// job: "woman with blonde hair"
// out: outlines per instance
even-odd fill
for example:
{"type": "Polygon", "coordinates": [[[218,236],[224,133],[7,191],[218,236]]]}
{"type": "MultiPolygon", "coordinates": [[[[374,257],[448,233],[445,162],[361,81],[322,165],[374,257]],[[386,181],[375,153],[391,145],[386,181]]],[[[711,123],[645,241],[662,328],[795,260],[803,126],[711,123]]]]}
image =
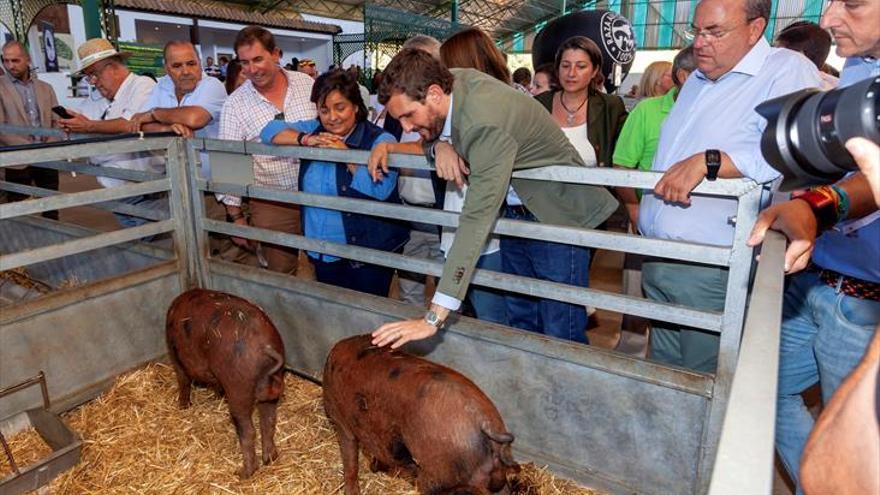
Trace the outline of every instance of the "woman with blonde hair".
{"type": "Polygon", "coordinates": [[[639,89],[635,97],[640,99],[665,95],[674,85],[672,78],[672,66],[671,62],[663,61],[657,61],[650,64],[642,75],[639,84],[639,89]]]}

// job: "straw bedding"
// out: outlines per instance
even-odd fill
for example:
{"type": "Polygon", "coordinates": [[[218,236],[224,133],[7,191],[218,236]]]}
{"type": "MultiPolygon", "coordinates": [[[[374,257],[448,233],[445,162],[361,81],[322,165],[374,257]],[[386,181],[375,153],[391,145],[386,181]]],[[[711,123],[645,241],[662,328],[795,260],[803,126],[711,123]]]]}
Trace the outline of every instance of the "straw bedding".
{"type": "MultiPolygon", "coordinates": [[[[64,419],[83,439],[82,462],[53,481],[48,492],[54,494],[273,494],[299,494],[318,495],[343,493],[341,459],[333,430],[323,412],[320,386],[288,374],[284,397],[279,408],[275,440],[281,456],[274,464],[260,467],[251,479],[240,482],[235,473],[242,461],[237,439],[230,421],[226,403],[212,391],[194,387],[191,408],[181,411],[177,405],[177,385],[172,367],[162,364],[154,364],[120,377],[111,390],[96,400],[66,414],[64,419]]],[[[521,475],[520,493],[527,495],[587,495],[598,493],[580,487],[569,481],[555,478],[545,469],[526,464],[521,475]]],[[[370,472],[365,454],[361,455],[360,486],[364,495],[417,495],[411,480],[370,472]]],[[[48,448],[32,429],[8,439],[21,468],[48,454],[48,448]]],[[[0,478],[11,472],[4,456],[0,456],[0,478]]]]}

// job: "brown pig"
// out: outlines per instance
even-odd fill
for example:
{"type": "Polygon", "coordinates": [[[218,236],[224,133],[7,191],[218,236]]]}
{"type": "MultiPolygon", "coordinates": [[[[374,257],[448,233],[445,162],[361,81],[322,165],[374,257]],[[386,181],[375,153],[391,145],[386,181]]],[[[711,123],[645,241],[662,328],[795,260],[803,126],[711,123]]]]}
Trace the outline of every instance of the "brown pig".
{"type": "Polygon", "coordinates": [[[323,394],[325,411],[335,428],[341,449],[346,495],[359,495],[358,476],[359,446],[371,457],[374,470],[405,469],[415,474],[417,489],[424,494],[470,494],[509,493],[508,474],[520,470],[512,458],[511,447],[514,437],[508,432],[498,411],[486,395],[470,380],[454,370],[406,353],[372,346],[370,334],[343,339],[333,347],[326,361],[323,378],[323,394]]]}
{"type": "Polygon", "coordinates": [[[179,295],[171,304],[166,318],[166,335],[170,358],[175,368],[179,387],[179,402],[181,409],[190,406],[190,390],[193,381],[212,387],[225,394],[245,462],[237,474],[243,479],[250,477],[257,468],[255,457],[255,431],[252,421],[253,406],[259,408],[263,463],[267,464],[278,457],[274,441],[277,406],[284,387],[283,369],[285,351],[280,335],[268,316],[257,306],[244,299],[225,293],[201,289],[193,289],[179,295]]]}

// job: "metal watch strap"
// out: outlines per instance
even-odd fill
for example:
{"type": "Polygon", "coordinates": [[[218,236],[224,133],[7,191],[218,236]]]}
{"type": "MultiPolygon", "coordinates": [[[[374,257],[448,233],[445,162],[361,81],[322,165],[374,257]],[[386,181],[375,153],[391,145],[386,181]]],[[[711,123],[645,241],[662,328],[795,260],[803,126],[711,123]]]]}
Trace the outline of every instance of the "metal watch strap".
{"type": "Polygon", "coordinates": [[[441,329],[444,323],[434,311],[428,310],[423,319],[429,324],[433,326],[438,329],[441,329]]]}

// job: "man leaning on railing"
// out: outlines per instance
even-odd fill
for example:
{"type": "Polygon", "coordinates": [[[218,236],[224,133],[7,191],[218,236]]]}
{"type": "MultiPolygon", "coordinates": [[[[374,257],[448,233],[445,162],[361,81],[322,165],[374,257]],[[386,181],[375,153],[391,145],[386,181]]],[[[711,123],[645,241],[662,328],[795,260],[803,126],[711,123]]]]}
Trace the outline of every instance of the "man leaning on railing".
{"type": "MultiPolygon", "coordinates": [[[[772,182],[778,175],[761,156],[759,144],[766,122],[753,108],[765,100],[805,88],[818,87],[821,82],[816,67],[803,57],[788,50],[770,47],[763,36],[771,11],[771,0],[703,0],[697,6],[693,22],[693,45],[698,68],[687,80],[663,125],[652,170],[665,173],[651,194],[643,194],[639,211],[639,230],[647,237],[729,246],[733,244],[735,227],[730,221],[737,213],[737,199],[697,196],[691,197],[690,192],[705,179],[746,177],[760,183],[772,182]]],[[[642,266],[642,285],[647,298],[661,302],[685,305],[704,310],[720,311],[724,308],[729,272],[727,268],[666,260],[648,259],[642,266]]],[[[720,334],[658,321],[653,324],[650,340],[652,360],[713,373],[717,366],[720,334]]]]}
{"type": "MultiPolygon", "coordinates": [[[[468,289],[480,253],[505,201],[511,202],[510,186],[522,204],[517,207],[530,212],[540,221],[566,226],[593,228],[604,221],[617,208],[617,203],[607,190],[597,186],[511,179],[514,170],[554,165],[584,166],[582,159],[550,115],[526,95],[495,79],[472,69],[447,69],[429,54],[417,49],[406,49],[398,53],[386,69],[378,97],[391,115],[399,120],[406,131],[418,130],[425,142],[427,159],[434,164],[433,145],[452,147],[456,156],[451,162],[458,166],[458,156],[470,164],[469,187],[459,219],[457,234],[448,255],[437,291],[424,318],[386,324],[373,332],[373,343],[398,347],[409,341],[427,338],[435,334],[451,312],[457,310],[468,289]]],[[[438,175],[449,180],[453,176],[442,171],[437,160],[438,175]]],[[[380,173],[372,162],[374,178],[380,173]]]]}
{"type": "MultiPolygon", "coordinates": [[[[101,98],[87,98],[81,105],[78,112],[66,109],[73,117],[58,119],[58,125],[67,132],[85,134],[123,134],[129,132],[131,117],[139,111],[150,95],[155,83],[150,77],[133,74],[123,62],[131,53],[117,51],[109,41],[97,38],[86,41],[78,49],[81,73],[100,92],[101,98]]],[[[151,151],[94,156],[89,159],[94,165],[165,174],[164,159],[151,151]]],[[[119,201],[151,210],[168,211],[167,196],[163,192],[126,198],[119,201]]],[[[147,223],[147,219],[118,213],[113,214],[124,227],[133,227],[147,223]]],[[[98,177],[98,182],[104,187],[114,187],[125,185],[128,181],[106,177],[98,177]]]]}

